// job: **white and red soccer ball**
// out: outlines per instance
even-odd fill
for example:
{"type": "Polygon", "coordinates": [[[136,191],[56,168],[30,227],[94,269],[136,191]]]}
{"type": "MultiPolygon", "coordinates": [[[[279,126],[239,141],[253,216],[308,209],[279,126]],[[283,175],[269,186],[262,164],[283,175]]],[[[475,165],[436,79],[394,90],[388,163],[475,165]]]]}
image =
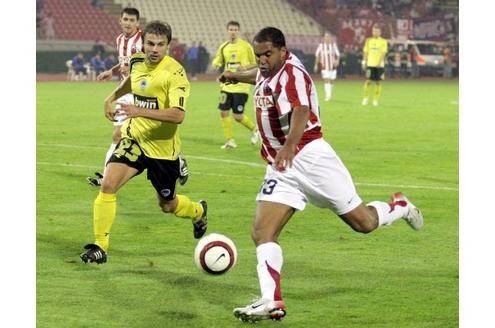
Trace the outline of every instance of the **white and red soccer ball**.
{"type": "Polygon", "coordinates": [[[212,233],[200,239],[195,249],[195,254],[194,256],[197,267],[207,273],[217,275],[225,273],[231,269],[235,265],[237,258],[237,252],[236,247],[232,240],[222,234],[212,233]]]}

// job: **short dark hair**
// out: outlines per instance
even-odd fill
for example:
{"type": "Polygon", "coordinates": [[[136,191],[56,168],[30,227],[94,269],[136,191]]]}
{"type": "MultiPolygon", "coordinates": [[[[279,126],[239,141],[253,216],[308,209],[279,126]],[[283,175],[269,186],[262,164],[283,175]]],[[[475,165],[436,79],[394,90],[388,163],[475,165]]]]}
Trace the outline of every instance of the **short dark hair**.
{"type": "Polygon", "coordinates": [[[137,20],[141,19],[140,18],[140,14],[138,10],[138,9],[131,7],[125,7],[121,12],[121,17],[122,17],[124,13],[125,13],[132,16],[136,16],[137,20]]]}
{"type": "Polygon", "coordinates": [[[240,30],[240,23],[236,21],[229,21],[227,24],[227,28],[230,26],[237,26],[240,30]]]}
{"type": "Polygon", "coordinates": [[[256,34],[253,40],[253,42],[261,43],[262,42],[272,42],[273,45],[278,48],[286,47],[285,37],[282,31],[274,27],[265,27],[256,34]]]}
{"type": "Polygon", "coordinates": [[[142,39],[144,40],[145,36],[149,33],[159,35],[164,35],[168,38],[168,42],[169,44],[172,38],[172,30],[169,24],[168,23],[155,20],[156,21],[152,21],[146,25],[142,31],[142,39]]]}

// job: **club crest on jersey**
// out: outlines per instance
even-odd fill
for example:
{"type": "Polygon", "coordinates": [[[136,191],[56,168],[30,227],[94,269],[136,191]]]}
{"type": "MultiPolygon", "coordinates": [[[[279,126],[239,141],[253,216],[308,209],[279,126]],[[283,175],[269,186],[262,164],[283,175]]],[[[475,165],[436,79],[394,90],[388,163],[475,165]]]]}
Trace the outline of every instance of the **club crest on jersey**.
{"type": "Polygon", "coordinates": [[[142,80],[140,83],[140,89],[143,90],[147,87],[147,80],[142,80]]]}

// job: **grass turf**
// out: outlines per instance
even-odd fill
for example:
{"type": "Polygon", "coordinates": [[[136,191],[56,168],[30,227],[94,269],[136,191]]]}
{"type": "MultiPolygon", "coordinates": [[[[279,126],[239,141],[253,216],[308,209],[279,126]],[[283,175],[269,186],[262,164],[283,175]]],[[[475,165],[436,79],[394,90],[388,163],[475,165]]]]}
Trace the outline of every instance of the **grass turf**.
{"type": "MultiPolygon", "coordinates": [[[[103,98],[116,87],[115,83],[51,83],[37,83],[37,325],[43,327],[232,327],[244,326],[232,316],[232,308],[246,304],[259,293],[255,253],[250,234],[255,207],[254,199],[264,174],[264,166],[256,147],[249,144],[249,131],[234,122],[234,131],[238,148],[228,151],[219,149],[224,140],[217,108],[218,85],[213,82],[193,82],[186,117],[180,131],[190,170],[189,182],[178,191],[195,200],[207,199],[209,207],[209,232],[220,232],[232,238],[237,245],[239,258],[232,271],[222,276],[208,276],[194,266],[193,254],[195,245],[191,223],[162,213],[157,206],[155,192],[143,174],[131,180],[118,194],[117,217],[112,230],[108,263],[99,266],[82,264],[78,256],[83,245],[92,241],[92,203],[98,191],[86,184],[85,177],[101,170],[105,153],[111,140],[112,125],[103,117],[103,98]]],[[[311,205],[293,217],[280,236],[285,261],[282,273],[282,291],[289,313],[277,327],[458,327],[458,82],[418,81],[385,81],[379,107],[361,106],[362,82],[340,80],[335,84],[333,101],[320,103],[324,134],[348,167],[364,201],[387,200],[394,191],[403,191],[425,214],[425,228],[418,232],[412,231],[403,221],[366,235],[355,233],[334,214],[311,205]]],[[[245,113],[253,117],[251,96],[245,113]]],[[[319,96],[323,99],[323,85],[318,82],[319,96]]]]}

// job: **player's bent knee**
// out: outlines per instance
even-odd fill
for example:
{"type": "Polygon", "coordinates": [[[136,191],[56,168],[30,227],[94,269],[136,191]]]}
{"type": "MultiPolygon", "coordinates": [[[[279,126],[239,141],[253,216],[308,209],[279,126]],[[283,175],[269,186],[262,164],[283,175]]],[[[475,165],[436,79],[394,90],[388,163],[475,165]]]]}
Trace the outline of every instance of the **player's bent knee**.
{"type": "Polygon", "coordinates": [[[378,219],[366,206],[360,205],[355,209],[348,213],[344,214],[340,216],[354,231],[366,234],[371,232],[375,230],[378,226],[378,219]]]}
{"type": "Polygon", "coordinates": [[[173,203],[172,202],[160,201],[159,200],[159,204],[158,204],[162,211],[162,212],[167,213],[172,213],[175,211],[175,207],[173,203]]]}
{"type": "Polygon", "coordinates": [[[103,193],[112,194],[117,192],[117,188],[115,183],[108,179],[103,179],[102,183],[101,184],[101,190],[103,193]]]}
{"type": "Polygon", "coordinates": [[[161,207],[162,212],[166,213],[170,213],[173,212],[171,208],[171,206],[169,206],[166,204],[159,204],[160,209],[161,207]]]}

